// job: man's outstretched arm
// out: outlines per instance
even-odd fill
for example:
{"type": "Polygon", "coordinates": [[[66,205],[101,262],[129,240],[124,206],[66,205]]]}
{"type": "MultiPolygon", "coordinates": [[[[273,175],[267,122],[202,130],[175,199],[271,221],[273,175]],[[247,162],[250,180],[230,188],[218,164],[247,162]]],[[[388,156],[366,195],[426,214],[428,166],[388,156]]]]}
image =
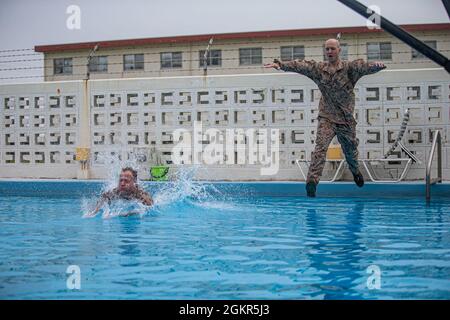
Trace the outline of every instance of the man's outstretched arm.
{"type": "Polygon", "coordinates": [[[295,72],[307,76],[313,80],[319,77],[318,63],[313,60],[298,60],[300,59],[284,62],[277,59],[273,59],[275,60],[271,63],[265,64],[264,67],[267,68],[274,68],[278,70],[281,70],[289,72],[295,72]]]}
{"type": "Polygon", "coordinates": [[[350,66],[351,66],[352,73],[355,83],[362,77],[366,75],[368,75],[376,73],[386,68],[385,64],[381,61],[367,62],[362,59],[358,59],[351,62],[350,66]]]}

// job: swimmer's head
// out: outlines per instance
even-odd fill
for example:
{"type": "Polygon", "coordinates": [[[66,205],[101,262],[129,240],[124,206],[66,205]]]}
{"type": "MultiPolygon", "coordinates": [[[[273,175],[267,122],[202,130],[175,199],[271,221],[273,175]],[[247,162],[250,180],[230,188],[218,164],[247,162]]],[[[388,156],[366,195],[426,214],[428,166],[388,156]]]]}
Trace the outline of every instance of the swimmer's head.
{"type": "Polygon", "coordinates": [[[329,62],[333,63],[337,61],[339,57],[341,50],[340,44],[338,40],[333,38],[329,39],[325,42],[325,53],[327,58],[329,62]]]}
{"type": "Polygon", "coordinates": [[[136,187],[137,177],[137,171],[130,167],[127,167],[122,169],[119,179],[119,186],[118,186],[121,191],[125,191],[128,190],[133,189],[136,187]]]}

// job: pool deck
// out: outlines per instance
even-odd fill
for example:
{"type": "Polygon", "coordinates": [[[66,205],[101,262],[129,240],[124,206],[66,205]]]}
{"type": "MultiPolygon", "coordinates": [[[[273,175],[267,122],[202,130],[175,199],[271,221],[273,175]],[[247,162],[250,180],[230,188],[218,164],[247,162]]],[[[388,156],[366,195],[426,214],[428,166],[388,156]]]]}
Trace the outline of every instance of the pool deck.
{"type": "MultiPolygon", "coordinates": [[[[41,195],[75,197],[98,194],[103,186],[104,180],[23,179],[0,179],[0,195],[7,196],[32,196],[37,193],[41,195]]],[[[352,182],[321,182],[318,186],[317,197],[375,197],[389,198],[404,197],[425,197],[425,185],[423,181],[407,181],[398,183],[379,183],[367,182],[363,188],[359,188],[352,182]]],[[[218,191],[222,194],[233,196],[272,196],[305,197],[305,181],[300,181],[192,181],[191,183],[202,183],[211,187],[210,192],[214,193],[218,191]]],[[[450,180],[442,183],[432,185],[431,196],[450,199],[450,180]]],[[[167,182],[157,182],[143,181],[144,186],[150,191],[156,191],[158,186],[167,182]]]]}

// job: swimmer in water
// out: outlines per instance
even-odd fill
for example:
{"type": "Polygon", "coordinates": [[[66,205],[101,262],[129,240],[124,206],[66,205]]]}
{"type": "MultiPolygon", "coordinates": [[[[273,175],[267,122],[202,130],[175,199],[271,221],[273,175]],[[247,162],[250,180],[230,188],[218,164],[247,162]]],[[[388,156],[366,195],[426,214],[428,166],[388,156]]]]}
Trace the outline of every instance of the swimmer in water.
{"type": "Polygon", "coordinates": [[[113,200],[123,199],[126,200],[135,200],[139,201],[145,205],[149,206],[153,205],[153,201],[149,193],[140,188],[137,182],[137,171],[129,167],[127,167],[122,169],[119,180],[118,186],[112,190],[103,193],[98,201],[95,209],[91,212],[84,215],[84,217],[94,217],[105,203],[106,202],[110,203],[113,200]]]}

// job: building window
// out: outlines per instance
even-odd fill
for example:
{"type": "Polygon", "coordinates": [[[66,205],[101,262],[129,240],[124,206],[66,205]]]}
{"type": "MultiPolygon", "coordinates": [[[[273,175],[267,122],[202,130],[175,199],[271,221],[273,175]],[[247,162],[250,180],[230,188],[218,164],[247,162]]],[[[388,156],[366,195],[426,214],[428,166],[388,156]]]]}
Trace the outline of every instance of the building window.
{"type": "Polygon", "coordinates": [[[182,52],[164,52],[160,54],[161,58],[161,69],[172,68],[181,68],[182,66],[182,52]]]}
{"type": "Polygon", "coordinates": [[[258,65],[262,64],[262,48],[242,48],[240,49],[239,50],[239,57],[240,65],[258,65]]]}
{"type": "MultiPolygon", "coordinates": [[[[208,66],[221,66],[222,62],[221,54],[221,50],[210,50],[207,57],[206,61],[208,66]]],[[[199,67],[203,67],[204,65],[204,60],[205,50],[201,50],[200,52],[199,50],[199,67]]]]}
{"type": "Polygon", "coordinates": [[[373,43],[367,43],[367,57],[369,61],[372,60],[391,60],[392,58],[392,46],[390,42],[375,42],[373,43]]]}
{"type": "Polygon", "coordinates": [[[92,72],[107,72],[108,68],[107,60],[107,56],[95,56],[90,59],[89,67],[89,71],[92,72]]]}
{"type": "Polygon", "coordinates": [[[305,59],[304,46],[284,46],[280,48],[280,52],[281,60],[284,61],[289,61],[297,59],[305,59]]]}
{"type": "MultiPolygon", "coordinates": [[[[416,50],[414,49],[412,49],[412,58],[413,60],[418,59],[425,59],[426,57],[422,54],[416,50]]],[[[430,47],[436,50],[437,50],[437,41],[433,40],[434,41],[422,41],[430,47]]]]}
{"type": "Polygon", "coordinates": [[[143,70],[144,68],[144,55],[142,54],[130,54],[128,55],[124,55],[123,58],[124,67],[124,71],[135,70],[143,70]]]}
{"type": "MultiPolygon", "coordinates": [[[[340,55],[340,59],[343,60],[348,60],[348,44],[346,43],[341,43],[340,46],[341,50],[340,55]]],[[[324,61],[328,61],[325,49],[325,45],[323,48],[324,56],[323,54],[323,59],[324,61]]]]}
{"type": "Polygon", "coordinates": [[[54,59],[54,74],[72,74],[72,58],[57,58],[59,59],[54,59]]]}

